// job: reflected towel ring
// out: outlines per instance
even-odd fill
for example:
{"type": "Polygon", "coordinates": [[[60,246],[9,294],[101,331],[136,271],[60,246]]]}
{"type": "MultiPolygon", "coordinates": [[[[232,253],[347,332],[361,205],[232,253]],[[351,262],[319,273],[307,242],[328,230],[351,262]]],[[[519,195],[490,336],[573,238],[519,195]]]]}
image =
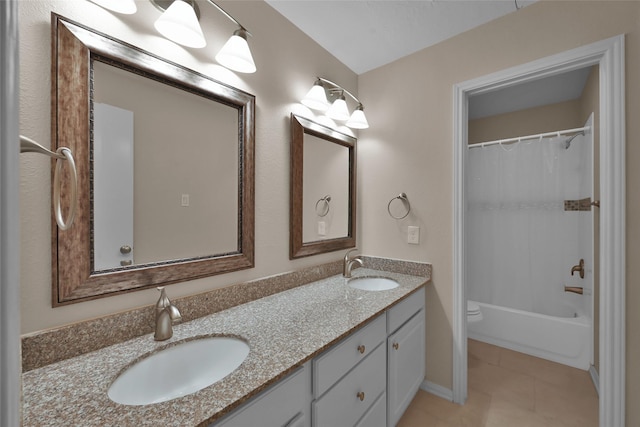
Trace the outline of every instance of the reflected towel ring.
{"type": "Polygon", "coordinates": [[[396,219],[402,219],[408,216],[411,210],[411,206],[406,194],[407,193],[400,193],[399,195],[395,197],[390,200],[387,207],[389,215],[393,218],[396,219]],[[391,211],[391,206],[392,202],[397,199],[401,201],[406,208],[406,212],[404,215],[400,216],[395,216],[391,211]]]}
{"type": "Polygon", "coordinates": [[[330,195],[327,195],[317,201],[315,206],[316,214],[321,217],[325,216],[329,213],[330,209],[330,205],[331,197],[330,195]]]}
{"type": "Polygon", "coordinates": [[[78,178],[74,159],[71,150],[66,147],[59,147],[56,152],[52,152],[36,142],[24,136],[20,136],[20,153],[33,152],[47,155],[56,159],[56,165],[54,174],[53,191],[53,205],[56,221],[60,230],[67,230],[72,224],[75,217],[78,202],[77,185],[78,178]],[[69,163],[71,175],[71,182],[70,186],[71,198],[70,210],[66,220],[62,217],[61,200],[61,183],[60,178],[63,159],[69,163]]]}

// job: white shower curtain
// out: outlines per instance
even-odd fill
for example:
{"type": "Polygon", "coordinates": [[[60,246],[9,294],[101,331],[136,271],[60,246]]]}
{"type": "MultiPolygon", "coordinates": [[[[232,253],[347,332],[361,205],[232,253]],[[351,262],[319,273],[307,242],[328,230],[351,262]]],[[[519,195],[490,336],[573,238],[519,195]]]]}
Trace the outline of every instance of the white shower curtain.
{"type": "Polygon", "coordinates": [[[564,295],[563,286],[571,280],[570,269],[581,257],[580,226],[587,223],[578,219],[581,212],[564,212],[564,201],[589,197],[590,179],[590,150],[579,136],[573,140],[569,149],[564,148],[567,136],[537,139],[502,146],[498,144],[480,148],[470,148],[468,153],[467,174],[467,220],[466,224],[467,288],[468,298],[477,301],[546,314],[554,314],[556,302],[564,295]]]}

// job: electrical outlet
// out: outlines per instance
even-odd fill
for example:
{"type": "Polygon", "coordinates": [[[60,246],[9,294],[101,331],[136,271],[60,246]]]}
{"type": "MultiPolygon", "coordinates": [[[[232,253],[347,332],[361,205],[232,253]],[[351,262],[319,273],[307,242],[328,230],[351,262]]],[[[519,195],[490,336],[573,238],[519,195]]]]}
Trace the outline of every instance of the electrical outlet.
{"type": "Polygon", "coordinates": [[[419,244],[420,238],[420,227],[414,226],[408,226],[408,233],[407,242],[410,244],[419,244]]]}
{"type": "Polygon", "coordinates": [[[183,207],[187,207],[190,205],[190,201],[189,194],[182,194],[181,199],[181,206],[183,207]]]}

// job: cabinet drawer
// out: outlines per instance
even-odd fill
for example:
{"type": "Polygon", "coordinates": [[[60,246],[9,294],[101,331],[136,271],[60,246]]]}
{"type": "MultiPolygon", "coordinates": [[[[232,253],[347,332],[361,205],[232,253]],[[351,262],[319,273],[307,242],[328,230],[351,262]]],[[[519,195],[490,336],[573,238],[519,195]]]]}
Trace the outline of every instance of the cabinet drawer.
{"type": "Polygon", "coordinates": [[[312,407],[313,421],[312,426],[317,427],[345,427],[354,426],[357,422],[386,388],[386,346],[380,345],[368,356],[321,398],[313,403],[312,407]]]}
{"type": "Polygon", "coordinates": [[[310,391],[310,364],[306,364],[298,370],[254,398],[221,421],[213,423],[208,427],[246,427],[250,426],[273,427],[283,427],[304,426],[308,424],[308,406],[311,398],[310,391]]]}
{"type": "Polygon", "coordinates": [[[387,313],[387,333],[391,334],[397,330],[401,326],[417,312],[424,307],[425,301],[425,288],[423,287],[404,300],[390,309],[387,313]]]}
{"type": "Polygon", "coordinates": [[[313,390],[315,396],[320,396],[324,393],[336,382],[368,355],[381,343],[386,340],[386,325],[385,314],[383,314],[360,330],[356,332],[317,358],[313,362],[313,390]]]}
{"type": "Polygon", "coordinates": [[[386,422],[386,393],[382,393],[380,396],[359,422],[357,423],[355,427],[387,427],[386,422]]]}

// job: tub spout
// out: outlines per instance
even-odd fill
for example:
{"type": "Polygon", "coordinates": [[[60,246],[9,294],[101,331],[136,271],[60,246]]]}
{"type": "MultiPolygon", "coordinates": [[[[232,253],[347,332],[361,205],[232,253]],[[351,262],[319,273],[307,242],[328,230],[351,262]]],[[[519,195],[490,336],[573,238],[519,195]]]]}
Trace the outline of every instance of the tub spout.
{"type": "Polygon", "coordinates": [[[565,293],[566,292],[570,292],[582,295],[583,293],[583,289],[582,287],[566,286],[564,288],[565,293]]]}

